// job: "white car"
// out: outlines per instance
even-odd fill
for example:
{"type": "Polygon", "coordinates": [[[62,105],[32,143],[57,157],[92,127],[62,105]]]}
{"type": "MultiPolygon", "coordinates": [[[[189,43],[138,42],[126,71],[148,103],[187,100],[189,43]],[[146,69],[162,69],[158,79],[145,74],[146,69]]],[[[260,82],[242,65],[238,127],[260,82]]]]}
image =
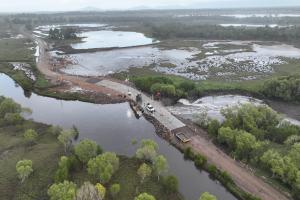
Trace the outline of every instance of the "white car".
{"type": "Polygon", "coordinates": [[[149,103],[148,103],[146,107],[146,110],[151,113],[154,113],[155,111],[154,107],[149,103]]]}

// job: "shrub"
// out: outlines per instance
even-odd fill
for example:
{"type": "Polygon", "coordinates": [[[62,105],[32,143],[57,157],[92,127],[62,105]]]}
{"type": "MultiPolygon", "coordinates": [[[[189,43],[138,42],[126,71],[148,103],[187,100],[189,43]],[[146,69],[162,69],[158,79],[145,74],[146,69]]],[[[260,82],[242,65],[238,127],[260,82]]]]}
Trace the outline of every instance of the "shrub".
{"type": "Polygon", "coordinates": [[[16,165],[16,170],[20,179],[21,179],[21,183],[23,183],[30,175],[33,171],[32,166],[32,161],[30,160],[20,160],[16,165]]]}
{"type": "Polygon", "coordinates": [[[199,154],[195,155],[194,159],[194,163],[196,167],[201,169],[201,168],[205,167],[204,166],[207,162],[207,158],[199,154]]]}
{"type": "Polygon", "coordinates": [[[223,181],[224,183],[229,184],[234,184],[234,182],[230,175],[225,171],[223,171],[222,173],[221,171],[220,177],[223,181]]]}
{"type": "Polygon", "coordinates": [[[116,196],[117,196],[120,191],[121,187],[120,188],[120,184],[113,184],[110,188],[110,192],[111,196],[115,197],[116,196]]]}
{"type": "Polygon", "coordinates": [[[192,151],[191,147],[189,147],[185,149],[184,152],[184,157],[185,159],[189,159],[194,160],[194,155],[195,157],[193,150],[192,151]]]}
{"type": "Polygon", "coordinates": [[[38,136],[38,135],[36,131],[32,129],[29,129],[25,131],[24,136],[25,140],[30,143],[35,142],[38,136]]]}
{"type": "Polygon", "coordinates": [[[54,179],[56,183],[62,182],[66,180],[68,180],[69,176],[69,172],[71,165],[70,159],[68,157],[64,156],[62,156],[59,162],[57,171],[56,171],[54,179]]]}
{"type": "Polygon", "coordinates": [[[168,193],[174,193],[178,191],[178,181],[176,177],[174,176],[168,176],[164,178],[163,181],[163,187],[166,191],[168,193]]]}
{"type": "Polygon", "coordinates": [[[218,135],[218,131],[221,126],[218,120],[213,120],[209,122],[208,127],[208,133],[212,136],[216,137],[218,135]]]}
{"type": "Polygon", "coordinates": [[[218,173],[218,170],[216,166],[211,164],[209,164],[207,168],[207,170],[210,174],[212,177],[216,178],[218,173]]]}
{"type": "Polygon", "coordinates": [[[96,143],[96,142],[86,139],[81,141],[74,147],[75,154],[79,159],[82,163],[86,163],[91,159],[97,156],[97,153],[98,147],[96,143]]]}

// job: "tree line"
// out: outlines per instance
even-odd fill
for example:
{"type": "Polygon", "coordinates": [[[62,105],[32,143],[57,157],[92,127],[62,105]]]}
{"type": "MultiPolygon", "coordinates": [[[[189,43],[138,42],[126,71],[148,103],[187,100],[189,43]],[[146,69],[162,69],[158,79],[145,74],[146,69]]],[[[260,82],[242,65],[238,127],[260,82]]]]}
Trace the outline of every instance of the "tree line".
{"type": "Polygon", "coordinates": [[[267,106],[263,105],[243,104],[244,105],[227,108],[222,110],[222,113],[225,119],[222,123],[216,120],[204,120],[204,122],[197,122],[206,128],[209,134],[214,140],[218,144],[224,148],[228,154],[237,159],[247,163],[251,166],[254,166],[267,173],[269,177],[279,181],[290,189],[295,200],[300,198],[300,127],[283,120],[277,113],[267,106]]]}
{"type": "Polygon", "coordinates": [[[287,101],[300,101],[300,75],[291,75],[293,76],[288,76],[280,77],[265,81],[262,91],[264,95],[268,97],[275,98],[287,101]]]}
{"type": "Polygon", "coordinates": [[[186,38],[205,39],[228,40],[251,40],[282,41],[286,42],[293,41],[299,41],[300,37],[300,27],[296,26],[289,27],[273,28],[267,26],[265,27],[254,28],[240,27],[224,27],[217,25],[189,25],[181,23],[168,23],[160,25],[151,25],[153,37],[160,39],[179,38],[186,38]]]}

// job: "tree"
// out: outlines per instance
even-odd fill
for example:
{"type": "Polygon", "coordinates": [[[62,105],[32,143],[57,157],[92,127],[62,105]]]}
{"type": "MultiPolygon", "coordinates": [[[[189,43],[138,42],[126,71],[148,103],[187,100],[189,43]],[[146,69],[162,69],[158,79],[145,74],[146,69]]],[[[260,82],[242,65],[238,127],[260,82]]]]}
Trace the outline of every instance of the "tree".
{"type": "Polygon", "coordinates": [[[106,192],[106,188],[102,185],[99,183],[97,183],[96,186],[95,186],[98,192],[98,194],[101,200],[103,200],[105,198],[106,192]]]}
{"type": "Polygon", "coordinates": [[[30,175],[33,171],[32,165],[32,161],[30,160],[20,160],[16,165],[16,170],[20,179],[21,179],[21,183],[23,183],[30,175]]]}
{"type": "Polygon", "coordinates": [[[168,176],[164,178],[163,182],[163,186],[165,190],[169,193],[174,193],[178,191],[178,181],[176,177],[174,176],[168,176]]]}
{"type": "Polygon", "coordinates": [[[35,142],[38,136],[37,132],[36,131],[32,129],[29,129],[25,131],[24,136],[25,140],[29,143],[35,142]]]}
{"type": "Polygon", "coordinates": [[[121,188],[120,185],[121,184],[113,184],[110,188],[110,193],[112,197],[116,197],[118,193],[119,193],[121,188]]]}
{"type": "Polygon", "coordinates": [[[51,185],[49,189],[48,190],[48,194],[50,198],[50,200],[74,200],[76,197],[76,186],[73,182],[65,181],[62,183],[60,183],[51,185]]]}
{"type": "Polygon", "coordinates": [[[76,200],[101,200],[98,192],[95,186],[89,182],[84,182],[84,183],[77,191],[76,196],[76,200]]]}
{"type": "Polygon", "coordinates": [[[57,137],[60,135],[63,130],[61,127],[57,126],[50,126],[47,130],[47,132],[57,137]]]}
{"type": "Polygon", "coordinates": [[[155,197],[146,193],[143,193],[141,194],[134,198],[136,199],[133,200],[156,200],[155,197]]]}
{"type": "Polygon", "coordinates": [[[218,131],[220,127],[221,126],[219,121],[217,120],[213,120],[209,122],[208,129],[208,133],[212,136],[216,136],[218,135],[218,131]]]}
{"type": "Polygon", "coordinates": [[[114,172],[118,169],[119,165],[119,159],[116,155],[115,153],[107,152],[100,155],[95,158],[91,159],[88,163],[87,167],[88,173],[92,175],[97,177],[100,181],[102,183],[107,183],[111,178],[114,172]]]}
{"type": "Polygon", "coordinates": [[[198,200],[217,200],[217,198],[213,195],[207,192],[204,192],[200,197],[200,199],[198,200]]]}
{"type": "Polygon", "coordinates": [[[199,112],[198,113],[193,115],[193,121],[198,125],[203,128],[207,128],[208,124],[209,124],[210,118],[209,119],[208,114],[206,110],[203,110],[199,112]]]}
{"type": "Polygon", "coordinates": [[[300,170],[300,143],[295,143],[292,147],[291,152],[290,150],[289,155],[293,160],[299,168],[300,170]]]}
{"type": "Polygon", "coordinates": [[[24,118],[20,115],[22,114],[16,113],[6,113],[4,117],[5,124],[8,125],[14,125],[21,124],[24,120],[24,118]]]}
{"type": "Polygon", "coordinates": [[[158,146],[157,143],[152,140],[142,140],[142,144],[140,148],[136,151],[136,157],[143,160],[151,162],[153,162],[155,158],[157,155],[158,146]]]}
{"type": "Polygon", "coordinates": [[[0,117],[2,118],[8,113],[20,113],[22,110],[21,106],[13,101],[13,100],[9,98],[5,98],[2,102],[1,100],[0,107],[0,117]]]}
{"type": "Polygon", "coordinates": [[[65,151],[66,153],[67,151],[71,145],[72,143],[72,139],[74,136],[74,135],[73,131],[69,130],[67,131],[62,131],[60,135],[58,137],[59,142],[60,142],[64,145],[65,151]]]}
{"type": "Polygon", "coordinates": [[[139,167],[139,168],[137,172],[141,179],[141,183],[143,183],[145,179],[145,178],[150,176],[152,171],[151,167],[144,163],[139,167]]]}
{"type": "Polygon", "coordinates": [[[236,135],[235,140],[235,154],[240,158],[244,158],[249,159],[249,157],[252,151],[255,147],[257,142],[255,136],[247,132],[243,131],[239,131],[239,134],[236,135]]]}
{"type": "Polygon", "coordinates": [[[158,180],[159,178],[162,174],[167,172],[168,170],[168,164],[166,158],[162,155],[160,155],[156,157],[154,161],[154,165],[153,166],[158,176],[158,180]]]}
{"type": "Polygon", "coordinates": [[[68,180],[69,176],[69,171],[71,166],[69,158],[65,156],[62,156],[60,159],[58,166],[58,169],[55,174],[55,181],[58,182],[62,182],[66,180],[68,180]]]}
{"type": "Polygon", "coordinates": [[[82,163],[86,163],[91,159],[97,156],[97,150],[98,148],[96,142],[89,140],[85,139],[87,140],[84,140],[80,141],[80,143],[76,145],[74,150],[76,155],[82,163]]]}
{"type": "Polygon", "coordinates": [[[218,138],[218,142],[221,144],[224,144],[229,147],[233,148],[234,147],[235,137],[237,135],[237,131],[233,130],[229,127],[221,127],[219,130],[218,138]]]}

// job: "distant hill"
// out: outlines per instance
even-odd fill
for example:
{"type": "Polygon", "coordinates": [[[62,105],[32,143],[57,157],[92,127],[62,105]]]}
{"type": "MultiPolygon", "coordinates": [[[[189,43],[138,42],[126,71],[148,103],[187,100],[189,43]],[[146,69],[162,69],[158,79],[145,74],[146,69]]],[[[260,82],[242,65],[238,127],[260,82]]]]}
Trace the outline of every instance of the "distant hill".
{"type": "Polygon", "coordinates": [[[89,7],[85,7],[79,10],[80,11],[86,12],[93,11],[102,11],[102,10],[96,7],[88,6],[89,7]]]}

